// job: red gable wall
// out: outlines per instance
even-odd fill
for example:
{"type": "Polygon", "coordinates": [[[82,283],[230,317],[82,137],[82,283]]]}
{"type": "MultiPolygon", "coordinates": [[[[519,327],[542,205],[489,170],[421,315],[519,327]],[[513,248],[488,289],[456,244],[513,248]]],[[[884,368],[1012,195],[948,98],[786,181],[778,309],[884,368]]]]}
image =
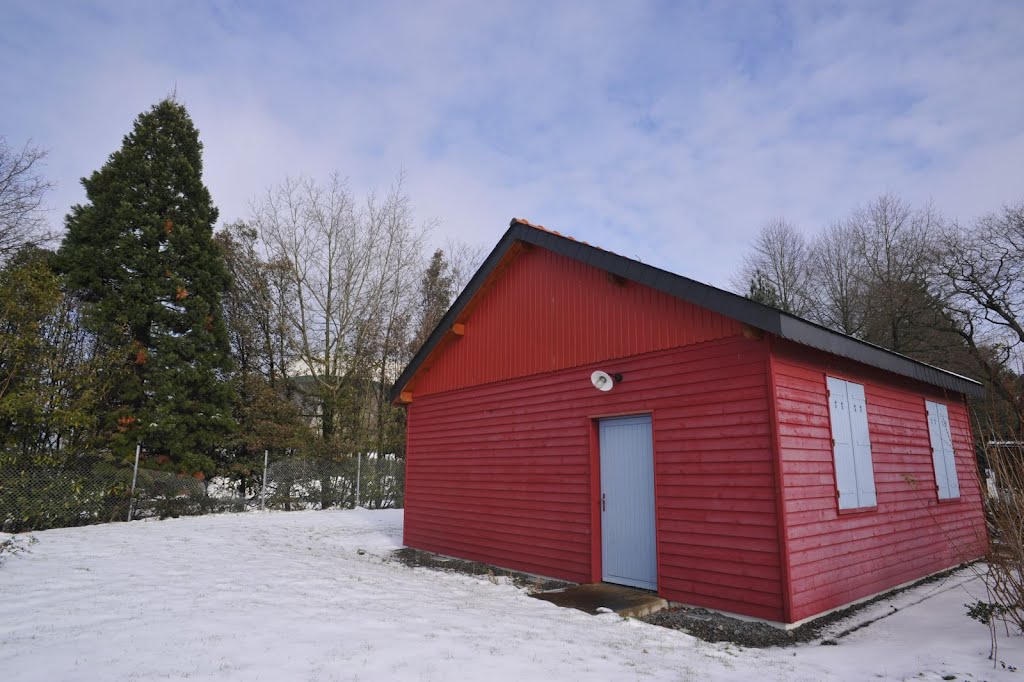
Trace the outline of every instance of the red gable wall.
{"type": "Polygon", "coordinates": [[[601,579],[597,418],[623,414],[651,413],[654,439],[659,590],[666,598],[778,620],[783,616],[777,507],[769,418],[767,345],[741,336],[741,324],[633,282],[615,281],[603,271],[539,248],[522,251],[480,293],[465,319],[465,337],[448,339],[435,352],[430,370],[416,375],[408,417],[405,542],[410,546],[585,583],[601,579]],[[623,373],[624,381],[607,394],[594,390],[588,378],[594,368],[623,373]]]}
{"type": "Polygon", "coordinates": [[[520,251],[504,269],[492,276],[492,283],[479,292],[465,320],[465,337],[449,339],[440,345],[406,388],[415,396],[425,395],[675,347],[740,334],[741,323],[633,282],[616,282],[606,272],[537,247],[520,251]]]}

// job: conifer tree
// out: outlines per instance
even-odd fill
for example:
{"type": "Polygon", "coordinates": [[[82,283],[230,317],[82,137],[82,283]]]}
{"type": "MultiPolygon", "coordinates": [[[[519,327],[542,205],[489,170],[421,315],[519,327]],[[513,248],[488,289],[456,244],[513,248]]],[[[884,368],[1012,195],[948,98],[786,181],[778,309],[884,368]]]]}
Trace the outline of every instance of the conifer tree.
{"type": "Polygon", "coordinates": [[[119,349],[123,360],[113,403],[106,406],[102,417],[113,452],[127,455],[140,440],[148,453],[167,456],[180,471],[212,473],[217,452],[234,425],[230,410],[231,392],[226,376],[230,368],[229,344],[221,309],[221,297],[231,282],[222,256],[211,238],[218,213],[202,180],[202,145],[186,107],[169,97],[137,117],[132,130],[102,168],[83,180],[88,202],[74,206],[66,219],[67,231],[59,253],[58,266],[85,303],[85,321],[103,347],[119,349]]]}
{"type": "Polygon", "coordinates": [[[762,304],[782,309],[776,289],[767,279],[761,270],[756,270],[750,281],[747,298],[762,304]]]}
{"type": "Polygon", "coordinates": [[[443,250],[436,249],[421,277],[418,306],[418,322],[417,331],[409,346],[412,353],[418,351],[447,311],[452,302],[454,291],[455,276],[443,250]]]}

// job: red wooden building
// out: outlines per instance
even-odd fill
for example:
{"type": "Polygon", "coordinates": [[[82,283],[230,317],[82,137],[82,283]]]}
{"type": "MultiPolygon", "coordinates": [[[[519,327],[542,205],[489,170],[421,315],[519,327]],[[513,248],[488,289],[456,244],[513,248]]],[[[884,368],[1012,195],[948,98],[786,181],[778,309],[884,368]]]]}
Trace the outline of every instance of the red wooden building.
{"type": "Polygon", "coordinates": [[[981,395],[979,384],[726,292],[516,220],[396,383],[391,397],[408,408],[405,542],[408,546],[577,582],[605,581],[651,588],[669,600],[785,623],[796,622],[977,557],[988,547],[965,397],[981,395]]]}

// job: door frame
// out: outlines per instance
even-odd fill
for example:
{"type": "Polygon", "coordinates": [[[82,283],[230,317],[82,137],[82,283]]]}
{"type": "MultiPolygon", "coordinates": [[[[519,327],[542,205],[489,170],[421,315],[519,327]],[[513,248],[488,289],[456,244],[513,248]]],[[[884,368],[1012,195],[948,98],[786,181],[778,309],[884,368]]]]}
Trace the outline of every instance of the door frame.
{"type": "Polygon", "coordinates": [[[624,417],[647,416],[651,421],[652,451],[652,461],[654,481],[654,508],[655,550],[658,592],[661,593],[661,564],[658,491],[659,481],[657,462],[658,449],[657,445],[656,412],[653,408],[636,410],[604,413],[588,415],[589,431],[591,522],[591,562],[590,579],[594,584],[603,582],[602,538],[601,507],[600,503],[601,495],[600,420],[624,417]]]}

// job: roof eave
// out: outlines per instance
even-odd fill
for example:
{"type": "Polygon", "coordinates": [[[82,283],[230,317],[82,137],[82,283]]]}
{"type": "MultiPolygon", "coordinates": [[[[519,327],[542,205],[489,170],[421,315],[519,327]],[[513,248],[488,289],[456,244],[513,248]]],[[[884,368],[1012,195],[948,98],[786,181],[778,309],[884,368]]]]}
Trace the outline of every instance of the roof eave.
{"type": "Polygon", "coordinates": [[[405,387],[434,348],[443,339],[458,317],[486,281],[490,274],[516,241],[515,228],[518,224],[514,220],[513,223],[489,254],[437,325],[421,346],[393,385],[389,393],[389,398],[392,403],[396,403],[405,387]]]}

